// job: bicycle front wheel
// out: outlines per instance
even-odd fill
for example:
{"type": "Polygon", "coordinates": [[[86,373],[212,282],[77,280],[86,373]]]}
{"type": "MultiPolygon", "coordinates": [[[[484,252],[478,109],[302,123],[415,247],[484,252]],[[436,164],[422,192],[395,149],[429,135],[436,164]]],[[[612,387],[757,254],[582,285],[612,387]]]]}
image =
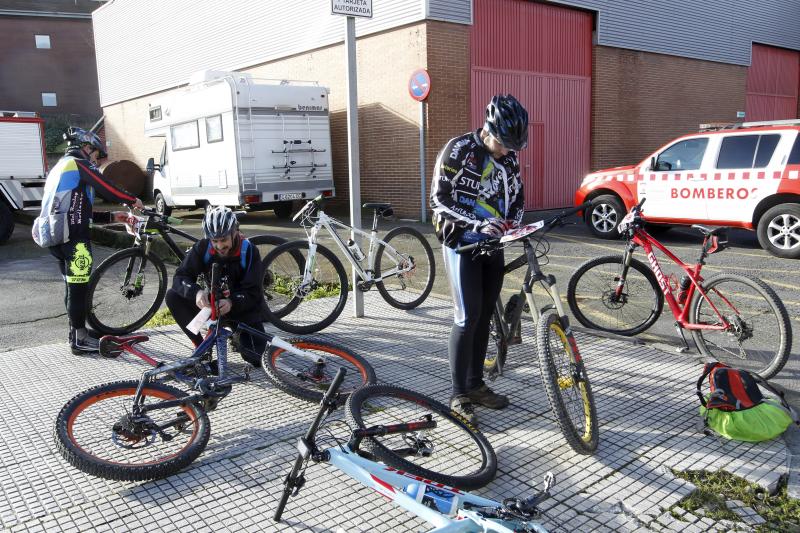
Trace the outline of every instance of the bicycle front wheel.
{"type": "Polygon", "coordinates": [[[386,276],[376,284],[381,295],[387,303],[396,308],[407,310],[419,306],[428,296],[433,286],[435,275],[435,264],[433,252],[425,237],[416,229],[408,227],[398,227],[388,232],[384,241],[377,249],[375,263],[377,277],[386,276]]]}
{"type": "Polygon", "coordinates": [[[343,347],[313,339],[294,339],[287,341],[294,347],[305,352],[308,356],[302,356],[273,345],[262,357],[262,365],[268,378],[282,391],[301,399],[319,403],[336,374],[339,368],[345,368],[347,372],[343,383],[339,390],[342,401],[353,391],[363,386],[376,383],[375,371],[364,358],[343,347]]]}
{"type": "MultiPolygon", "coordinates": [[[[171,408],[149,410],[140,416],[132,416],[132,405],[139,381],[130,380],[105,384],[88,389],[71,399],[61,410],[57,417],[55,428],[56,445],[61,455],[73,466],[89,474],[107,479],[123,481],[141,481],[164,478],[189,465],[206,447],[210,434],[210,425],[206,413],[194,404],[179,405],[171,408]]],[[[161,402],[182,399],[187,395],[177,388],[161,383],[154,382],[144,385],[142,392],[142,406],[152,406],[161,402]]]]}
{"type": "Polygon", "coordinates": [[[341,262],[331,250],[317,243],[315,253],[310,255],[308,241],[292,241],[277,247],[267,255],[264,261],[265,278],[270,284],[265,286],[266,310],[269,321],[282,330],[297,334],[307,334],[319,331],[331,324],[341,313],[346,303],[348,288],[347,275],[341,262]],[[311,278],[304,281],[304,269],[306,264],[310,264],[311,278]]]}
{"type": "Polygon", "coordinates": [[[489,337],[486,355],[484,361],[484,371],[487,378],[493,380],[501,369],[504,367],[507,351],[507,343],[502,330],[502,318],[496,308],[489,322],[489,337]]]}
{"type": "Polygon", "coordinates": [[[355,427],[364,428],[414,422],[429,418],[436,422],[436,427],[429,430],[367,438],[361,444],[361,448],[389,466],[447,485],[464,489],[475,489],[486,485],[496,476],[497,464],[495,452],[482,433],[442,404],[422,394],[399,387],[387,385],[374,385],[359,389],[350,395],[346,408],[347,421],[355,427]]]}
{"type": "Polygon", "coordinates": [[[156,312],[162,304],[167,288],[167,275],[166,268],[162,260],[152,253],[145,255],[143,248],[128,248],[115,253],[102,262],[91,275],[87,289],[88,308],[87,319],[89,325],[97,331],[104,334],[121,335],[140,329],[156,312]]]}
{"type": "Polygon", "coordinates": [[[589,454],[596,450],[599,440],[597,414],[589,380],[582,362],[578,362],[567,334],[556,311],[550,309],[542,315],[536,329],[537,352],[543,384],[558,424],[569,445],[579,454],[589,454]]]}
{"type": "Polygon", "coordinates": [[[641,262],[632,258],[621,289],[618,288],[623,272],[623,255],[610,255],[593,259],[582,264],[570,278],[567,291],[568,304],[575,318],[585,327],[624,335],[634,335],[646,330],[657,320],[663,310],[663,295],[654,274],[641,262]]]}
{"type": "Polygon", "coordinates": [[[755,373],[766,379],[773,377],[782,369],[788,359],[792,341],[788,314],[785,307],[773,290],[760,279],[746,275],[724,273],[710,277],[701,285],[708,298],[696,291],[690,304],[689,322],[694,324],[713,325],[721,324],[720,314],[730,325],[726,330],[690,330],[701,354],[734,367],[755,373]]]}

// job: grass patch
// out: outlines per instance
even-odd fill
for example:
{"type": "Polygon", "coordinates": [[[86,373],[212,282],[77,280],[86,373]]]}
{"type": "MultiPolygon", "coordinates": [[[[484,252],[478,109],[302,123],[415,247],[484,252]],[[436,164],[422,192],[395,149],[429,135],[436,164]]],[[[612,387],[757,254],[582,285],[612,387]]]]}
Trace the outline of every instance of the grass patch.
{"type": "Polygon", "coordinates": [[[165,307],[156,312],[156,314],[143,326],[146,328],[152,328],[162,326],[172,325],[176,323],[169,309],[165,307]]]}
{"type": "MultiPolygon", "coordinates": [[[[292,277],[286,276],[275,276],[271,285],[269,286],[268,291],[292,298],[296,293],[297,283],[292,277]]],[[[336,282],[329,282],[327,283],[320,283],[303,299],[306,301],[322,298],[331,297],[335,297],[339,295],[341,291],[341,285],[336,282]]]]}
{"type": "Polygon", "coordinates": [[[785,478],[781,483],[775,495],[771,495],[761,487],[724,471],[711,472],[703,471],[691,471],[683,472],[673,471],[675,476],[693,483],[697,487],[697,491],[686,497],[670,509],[672,515],[676,516],[674,509],[678,507],[693,512],[703,508],[706,516],[714,520],[728,520],[742,522],[741,518],[726,506],[725,501],[738,500],[752,508],[768,522],[754,528],[758,532],[770,532],[774,531],[800,533],[800,501],[788,497],[785,478]]]}

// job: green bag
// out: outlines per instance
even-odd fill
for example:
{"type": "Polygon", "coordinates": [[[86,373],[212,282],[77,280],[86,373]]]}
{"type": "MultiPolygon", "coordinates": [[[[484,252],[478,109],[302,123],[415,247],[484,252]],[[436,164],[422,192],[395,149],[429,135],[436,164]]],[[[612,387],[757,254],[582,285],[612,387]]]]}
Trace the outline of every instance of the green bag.
{"type": "Polygon", "coordinates": [[[700,406],[700,415],[706,419],[707,426],[720,435],[729,439],[750,442],[759,442],[769,440],[781,435],[793,422],[792,418],[780,404],[770,399],[765,399],[759,404],[749,409],[737,411],[724,411],[717,409],[710,409],[700,406]]]}

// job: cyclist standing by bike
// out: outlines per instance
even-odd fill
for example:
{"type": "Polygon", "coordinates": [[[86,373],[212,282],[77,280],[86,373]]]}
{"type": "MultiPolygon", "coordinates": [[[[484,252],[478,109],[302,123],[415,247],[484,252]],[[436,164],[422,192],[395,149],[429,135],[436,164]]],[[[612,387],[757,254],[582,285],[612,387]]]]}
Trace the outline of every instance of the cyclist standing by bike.
{"type": "MultiPolygon", "coordinates": [[[[196,347],[202,342],[202,336],[191,331],[186,327],[201,309],[210,307],[209,291],[202,288],[196,281],[200,275],[205,275],[206,281],[211,279],[211,268],[214,263],[220,263],[223,297],[219,302],[220,316],[235,322],[240,322],[263,332],[263,275],[261,258],[258,249],[241,235],[235,213],[225,206],[217,206],[207,212],[202,225],[205,237],[193,245],[176,271],[172,288],[166,292],[166,303],[176,322],[196,347]]],[[[240,340],[240,350],[244,360],[257,367],[261,366],[261,355],[266,347],[265,340],[242,332],[240,340]]]]}
{"type": "Polygon", "coordinates": [[[450,405],[451,409],[473,423],[477,423],[473,403],[494,409],[504,409],[509,403],[508,397],[493,392],[483,381],[483,365],[488,343],[490,318],[502,287],[504,260],[502,253],[476,256],[455,254],[456,247],[499,236],[509,229],[519,226],[524,212],[523,186],[516,152],[526,147],[528,135],[528,113],[513,95],[497,94],[488,105],[483,128],[450,140],[439,153],[436,162],[431,197],[436,235],[442,244],[445,267],[450,283],[454,306],[454,322],[449,339],[449,360],[453,390],[450,405]]]}
{"type": "Polygon", "coordinates": [[[97,166],[98,160],[106,157],[103,144],[94,133],[71,126],[63,136],[69,142],[65,154],[47,175],[43,196],[40,216],[35,221],[31,233],[37,244],[47,248],[58,261],[58,265],[66,284],[65,305],[69,319],[69,343],[73,354],[98,352],[98,341],[90,336],[85,324],[87,312],[87,289],[93,261],[90,236],[90,225],[92,221],[102,223],[125,220],[128,214],[122,211],[110,212],[97,212],[92,210],[95,192],[106,200],[130,205],[136,208],[143,208],[141,200],[111,184],[101,174],[97,166]]]}

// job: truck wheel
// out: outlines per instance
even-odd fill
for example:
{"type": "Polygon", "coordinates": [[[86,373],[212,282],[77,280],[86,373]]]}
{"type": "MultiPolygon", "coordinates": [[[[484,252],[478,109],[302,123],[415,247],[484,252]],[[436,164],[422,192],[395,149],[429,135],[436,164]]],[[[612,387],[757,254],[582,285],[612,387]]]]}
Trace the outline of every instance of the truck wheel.
{"type": "Polygon", "coordinates": [[[613,195],[602,195],[595,198],[591,201],[592,205],[589,209],[585,210],[585,221],[591,232],[596,236],[605,239],[618,239],[620,236],[616,228],[626,213],[625,209],[619,198],[613,195]]]}
{"type": "Polygon", "coordinates": [[[15,227],[15,223],[12,211],[4,201],[0,201],[0,244],[5,243],[11,236],[15,227]]]}
{"type": "Polygon", "coordinates": [[[284,220],[288,219],[292,216],[293,206],[293,202],[289,201],[280,202],[273,204],[273,210],[276,216],[280,219],[284,220]]]}
{"type": "Polygon", "coordinates": [[[164,197],[162,193],[158,192],[155,196],[154,200],[155,204],[155,210],[161,215],[167,217],[171,215],[172,211],[172,207],[168,206],[164,197]]]}
{"type": "Polygon", "coordinates": [[[795,259],[800,258],[800,205],[793,203],[784,203],[773,207],[763,214],[758,223],[757,230],[758,240],[763,249],[774,255],[779,257],[795,259]]]}

